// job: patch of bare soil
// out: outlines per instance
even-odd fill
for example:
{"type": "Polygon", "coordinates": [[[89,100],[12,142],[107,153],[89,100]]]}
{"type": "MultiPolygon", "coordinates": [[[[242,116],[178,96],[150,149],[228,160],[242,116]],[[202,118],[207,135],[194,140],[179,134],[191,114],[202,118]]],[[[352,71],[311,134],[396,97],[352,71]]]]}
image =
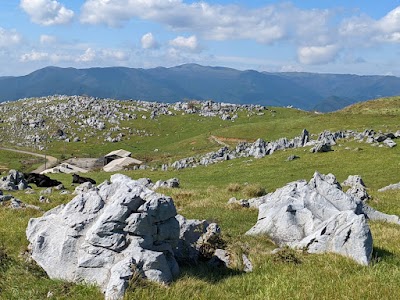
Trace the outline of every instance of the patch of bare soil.
{"type": "Polygon", "coordinates": [[[104,163],[103,158],[71,158],[63,162],[85,169],[90,170],[92,170],[103,166],[104,163]]]}

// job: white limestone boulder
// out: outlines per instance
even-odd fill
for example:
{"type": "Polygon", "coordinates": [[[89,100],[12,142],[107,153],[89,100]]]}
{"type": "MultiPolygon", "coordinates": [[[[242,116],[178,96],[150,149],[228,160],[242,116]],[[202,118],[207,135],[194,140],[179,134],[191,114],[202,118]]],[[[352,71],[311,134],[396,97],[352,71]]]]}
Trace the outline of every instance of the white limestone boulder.
{"type": "MultiPolygon", "coordinates": [[[[41,217],[30,220],[26,232],[30,245],[32,258],[46,271],[50,278],[59,279],[75,282],[84,282],[99,286],[109,300],[122,299],[131,278],[138,275],[159,283],[168,283],[180,273],[177,261],[184,263],[196,263],[200,257],[204,258],[204,246],[212,251],[208,253],[211,257],[220,245],[219,241],[220,229],[218,225],[204,220],[188,220],[177,214],[172,198],[157,193],[145,186],[143,181],[136,181],[120,174],[114,174],[111,178],[98,186],[83,187],[69,203],[61,205],[47,212],[41,217]]],[[[251,264],[246,257],[246,265],[251,264]]]]}
{"type": "Polygon", "coordinates": [[[363,204],[361,200],[342,191],[340,185],[332,174],[322,175],[316,172],[310,182],[303,180],[290,183],[270,194],[264,196],[264,203],[259,206],[258,222],[246,233],[251,235],[266,234],[279,246],[288,246],[294,248],[303,248],[312,253],[331,252],[338,253],[349,257],[361,264],[367,265],[371,259],[372,249],[372,237],[363,210],[363,204]]]}
{"type": "Polygon", "coordinates": [[[176,209],[171,198],[158,194],[126,176],[120,174],[112,175],[109,182],[105,182],[94,189],[79,193],[72,201],[65,205],[61,205],[49,211],[39,218],[31,219],[26,232],[29,240],[33,258],[47,273],[51,277],[76,282],[81,281],[97,285],[103,290],[107,299],[121,299],[135,268],[143,277],[161,283],[168,283],[180,272],[172,250],[177,246],[180,233],[179,223],[176,218],[176,209]]]}

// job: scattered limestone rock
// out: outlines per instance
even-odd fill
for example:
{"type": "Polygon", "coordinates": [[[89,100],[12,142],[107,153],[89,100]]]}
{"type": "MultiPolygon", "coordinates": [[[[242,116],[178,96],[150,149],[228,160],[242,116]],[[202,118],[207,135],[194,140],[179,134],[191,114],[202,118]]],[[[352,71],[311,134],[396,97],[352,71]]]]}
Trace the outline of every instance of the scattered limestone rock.
{"type": "Polygon", "coordinates": [[[389,190],[395,190],[400,189],[400,181],[399,183],[393,184],[391,184],[382,188],[378,189],[378,192],[383,192],[389,190]]]}
{"type": "Polygon", "coordinates": [[[310,149],[310,152],[313,153],[320,153],[332,151],[331,146],[331,144],[322,142],[317,142],[315,146],[310,149]]]}
{"type": "Polygon", "coordinates": [[[237,200],[235,197],[233,197],[229,199],[227,203],[230,205],[238,205],[246,208],[250,207],[249,201],[244,199],[237,200]]]}
{"type": "Polygon", "coordinates": [[[34,194],[35,192],[32,188],[28,187],[25,192],[27,194],[34,194]]]}
{"type": "Polygon", "coordinates": [[[390,148],[392,148],[396,146],[397,146],[397,142],[396,144],[391,138],[388,138],[384,140],[383,143],[386,146],[390,148]]]}
{"type": "Polygon", "coordinates": [[[149,188],[153,188],[154,185],[151,179],[149,178],[139,178],[137,181],[142,185],[143,185],[149,188]]]}
{"type": "Polygon", "coordinates": [[[50,200],[44,196],[42,194],[39,198],[39,202],[44,203],[50,203],[50,200]]]}
{"type": "Polygon", "coordinates": [[[59,190],[64,190],[65,188],[63,184],[59,184],[61,185],[56,185],[58,186],[54,187],[54,189],[59,190]]]}
{"type": "MultiPolygon", "coordinates": [[[[217,249],[214,253],[214,255],[210,260],[208,263],[209,265],[214,267],[218,267],[222,266],[226,268],[232,268],[232,254],[225,250],[219,249],[217,249]]],[[[242,259],[243,265],[243,271],[246,272],[252,272],[253,268],[253,267],[250,261],[245,254],[242,254],[241,261],[242,259]]]]}
{"type": "Polygon", "coordinates": [[[353,186],[346,191],[347,194],[352,195],[361,200],[362,201],[367,201],[371,198],[369,194],[368,193],[366,188],[360,185],[356,185],[354,186],[353,186]]]}
{"type": "Polygon", "coordinates": [[[349,175],[347,179],[342,183],[342,186],[352,187],[353,186],[360,185],[364,187],[366,187],[360,175],[349,175]]]}
{"type": "Polygon", "coordinates": [[[91,187],[85,191],[82,188],[71,202],[59,206],[45,213],[42,217],[30,220],[26,232],[30,245],[32,258],[45,270],[50,277],[75,282],[83,281],[99,286],[105,294],[106,299],[122,299],[131,277],[137,274],[152,281],[167,283],[179,274],[179,267],[177,262],[196,263],[200,257],[210,259],[221,245],[220,240],[220,230],[217,224],[198,220],[188,220],[178,215],[172,199],[150,190],[141,183],[121,174],[115,174],[108,180],[96,187],[91,187]]]}
{"type": "MultiPolygon", "coordinates": [[[[38,210],[43,210],[39,207],[34,205],[24,203],[20,200],[9,195],[6,195],[5,198],[2,199],[4,200],[0,200],[0,204],[4,206],[7,201],[6,207],[13,209],[23,209],[28,208],[38,210]]],[[[5,196],[0,196],[3,197],[4,197],[5,196]]]]}
{"type": "Polygon", "coordinates": [[[400,220],[399,216],[386,214],[378,211],[369,206],[364,203],[363,206],[363,211],[367,218],[374,221],[380,221],[392,223],[400,225],[400,220]]]}
{"type": "Polygon", "coordinates": [[[347,256],[366,266],[370,262],[372,251],[372,237],[366,219],[368,215],[365,204],[359,199],[343,192],[340,185],[332,174],[322,175],[316,172],[310,182],[303,180],[292,182],[270,194],[263,197],[264,203],[259,206],[259,214],[257,223],[246,233],[251,235],[260,234],[266,234],[276,243],[280,246],[288,246],[292,248],[302,248],[312,253],[333,252],[347,256]]]}
{"type": "Polygon", "coordinates": [[[177,215],[176,218],[178,220],[180,229],[178,245],[174,251],[175,256],[178,262],[189,263],[196,263],[199,258],[199,252],[195,245],[202,235],[207,231],[207,227],[211,224],[204,220],[189,220],[180,215],[177,215]]]}
{"type": "Polygon", "coordinates": [[[10,170],[7,176],[3,177],[0,178],[0,189],[9,191],[12,190],[24,190],[28,188],[28,184],[25,178],[23,173],[13,169],[11,170],[10,170]]]}
{"type": "Polygon", "coordinates": [[[45,195],[46,194],[47,195],[52,194],[53,189],[50,187],[48,188],[47,188],[41,191],[40,194],[45,195]]]}
{"type": "Polygon", "coordinates": [[[171,178],[173,179],[167,179],[169,180],[165,181],[160,180],[156,182],[152,188],[153,189],[155,190],[159,188],[179,188],[180,182],[179,184],[179,179],[175,178],[171,178]]]}
{"type": "Polygon", "coordinates": [[[363,201],[367,201],[371,198],[368,193],[365,185],[360,175],[350,175],[349,176],[342,184],[343,186],[347,186],[351,188],[349,189],[348,189],[346,193],[354,196],[359,199],[363,201]]]}
{"type": "Polygon", "coordinates": [[[295,155],[291,155],[285,160],[290,161],[292,161],[296,159],[299,159],[300,157],[295,155]]]}
{"type": "Polygon", "coordinates": [[[79,281],[83,280],[101,287],[107,299],[118,299],[122,296],[132,272],[132,266],[136,267],[142,276],[151,280],[163,283],[167,283],[171,281],[179,268],[173,255],[172,249],[179,239],[179,222],[175,219],[176,211],[172,199],[155,193],[127,177],[119,174],[111,176],[111,182],[106,182],[100,185],[98,189],[80,193],[68,204],[59,206],[45,213],[43,217],[30,220],[27,230],[27,237],[31,244],[32,257],[39,265],[43,267],[50,277],[71,281],[79,281]],[[163,249],[158,252],[157,247],[163,249]]]}
{"type": "Polygon", "coordinates": [[[340,254],[351,258],[363,265],[368,265],[372,254],[372,235],[363,215],[355,215],[353,211],[347,210],[334,215],[319,225],[314,232],[301,240],[295,247],[298,248],[303,249],[310,253],[316,253],[331,252],[340,254]]]}
{"type": "Polygon", "coordinates": [[[73,193],[74,194],[78,194],[87,192],[92,190],[96,190],[96,186],[90,182],[85,182],[76,187],[73,193]]]}
{"type": "Polygon", "coordinates": [[[0,197],[0,203],[3,203],[12,199],[14,197],[11,195],[5,195],[1,194],[0,197]]]}

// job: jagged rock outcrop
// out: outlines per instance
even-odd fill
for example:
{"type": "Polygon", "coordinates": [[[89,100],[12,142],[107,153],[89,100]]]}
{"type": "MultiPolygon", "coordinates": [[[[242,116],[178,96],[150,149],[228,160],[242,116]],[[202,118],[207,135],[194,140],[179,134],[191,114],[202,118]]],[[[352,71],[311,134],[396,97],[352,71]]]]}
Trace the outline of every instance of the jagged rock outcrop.
{"type": "Polygon", "coordinates": [[[383,143],[386,146],[390,148],[392,148],[398,145],[397,144],[397,143],[392,140],[391,138],[388,138],[384,140],[383,143]]]}
{"type": "Polygon", "coordinates": [[[309,133],[305,128],[301,134],[301,135],[289,140],[286,138],[281,138],[275,141],[266,142],[262,139],[257,139],[254,143],[241,142],[232,150],[227,147],[222,147],[217,151],[208,153],[202,156],[185,158],[174,162],[169,166],[177,170],[190,167],[196,167],[200,165],[206,166],[212,164],[241,157],[248,157],[261,158],[267,155],[272,155],[275,151],[293,148],[304,147],[309,141],[309,133]]]}
{"type": "Polygon", "coordinates": [[[299,159],[300,157],[296,155],[291,155],[285,160],[288,161],[292,161],[296,159],[299,159]]]}
{"type": "Polygon", "coordinates": [[[378,192],[383,192],[389,190],[393,190],[400,189],[400,181],[399,183],[393,184],[391,184],[382,188],[378,189],[378,192]]]}
{"type": "MultiPolygon", "coordinates": [[[[162,283],[168,283],[179,274],[178,262],[196,262],[202,254],[202,245],[211,244],[210,239],[219,235],[219,228],[217,224],[196,220],[188,220],[178,215],[172,199],[163,195],[155,193],[140,182],[120,174],[114,174],[108,181],[87,190],[80,190],[78,195],[68,204],[59,206],[47,212],[41,218],[30,219],[26,233],[30,244],[32,258],[53,278],[77,282],[82,281],[99,286],[105,294],[106,299],[121,299],[132,275],[138,274],[150,280],[162,283]]],[[[216,247],[211,253],[215,253],[216,247]]]]}
{"type": "Polygon", "coordinates": [[[3,193],[0,189],[0,205],[3,206],[13,209],[23,209],[28,208],[38,210],[42,210],[38,206],[27,204],[16,198],[11,195],[3,195],[3,193]]]}
{"type": "Polygon", "coordinates": [[[276,151],[281,150],[311,146],[310,152],[314,153],[321,152],[327,152],[332,151],[332,146],[336,145],[339,139],[347,139],[352,138],[357,141],[362,142],[365,138],[365,142],[377,146],[380,142],[384,142],[379,145],[385,145],[389,147],[395,146],[395,142],[391,140],[399,137],[399,132],[382,134],[368,129],[361,133],[351,130],[331,132],[327,131],[321,132],[316,140],[311,140],[309,133],[305,128],[300,135],[289,140],[285,137],[277,140],[268,142],[258,138],[254,143],[244,142],[239,142],[234,149],[229,149],[228,147],[224,147],[215,152],[210,152],[204,155],[185,158],[179,160],[167,166],[163,165],[162,169],[164,170],[170,167],[178,170],[183,168],[196,167],[201,165],[205,166],[223,161],[243,157],[248,157],[261,158],[267,155],[271,155],[276,151]]]}
{"type": "Polygon", "coordinates": [[[158,282],[169,282],[180,272],[172,250],[179,237],[179,222],[175,219],[176,211],[171,198],[156,194],[125,176],[118,174],[111,177],[111,182],[105,182],[94,190],[80,193],[68,204],[59,206],[45,213],[43,217],[30,220],[27,230],[27,237],[31,244],[33,258],[43,267],[50,277],[73,281],[83,280],[87,282],[99,285],[105,293],[107,299],[117,299],[121,298],[135,267],[145,277],[158,282]]]}
{"type": "Polygon", "coordinates": [[[310,150],[311,153],[319,153],[332,151],[331,146],[332,145],[328,142],[317,142],[314,147],[313,146],[310,150]]]}
{"type": "Polygon", "coordinates": [[[363,204],[363,212],[366,217],[371,220],[376,221],[381,221],[390,223],[399,224],[400,226],[400,217],[396,215],[392,215],[386,214],[376,210],[364,203],[363,204]]]}
{"type": "Polygon", "coordinates": [[[96,186],[90,182],[84,182],[76,187],[73,193],[73,194],[77,194],[84,193],[89,191],[96,190],[96,186]]]}
{"type": "Polygon", "coordinates": [[[250,207],[250,205],[249,200],[243,199],[238,200],[234,197],[233,197],[228,200],[227,204],[232,205],[238,205],[246,208],[250,207]]]}
{"type": "Polygon", "coordinates": [[[258,222],[246,233],[251,235],[260,234],[266,234],[276,243],[280,246],[288,246],[294,248],[301,248],[313,253],[332,252],[347,256],[366,266],[370,261],[372,252],[372,237],[366,219],[378,220],[377,219],[398,223],[398,216],[391,216],[375,211],[357,197],[343,192],[340,185],[332,174],[322,175],[316,172],[309,182],[303,180],[292,182],[272,193],[258,199],[259,207],[258,222]]]}
{"type": "MultiPolygon", "coordinates": [[[[217,249],[214,253],[214,255],[208,263],[211,266],[217,266],[215,267],[223,266],[229,268],[230,268],[232,264],[232,260],[231,253],[225,250],[219,249],[217,249]]],[[[242,254],[241,261],[242,259],[243,265],[243,271],[246,272],[252,272],[253,268],[252,264],[251,263],[248,259],[246,255],[242,254]]]]}
{"type": "Polygon", "coordinates": [[[51,143],[55,140],[67,142],[86,143],[88,138],[98,135],[103,143],[114,143],[129,139],[133,136],[151,136],[152,134],[143,129],[134,128],[135,120],[139,118],[152,121],[162,115],[169,117],[182,114],[197,114],[203,117],[217,117],[227,121],[233,121],[238,118],[238,111],[245,112],[250,116],[268,109],[263,106],[250,104],[246,105],[219,103],[208,101],[194,101],[189,104],[185,102],[179,102],[171,104],[165,103],[142,101],[118,101],[85,96],[54,95],[47,97],[24,99],[19,100],[19,106],[8,102],[0,106],[1,120],[4,126],[4,132],[14,132],[8,142],[12,144],[29,147],[33,144],[37,145],[39,150],[43,150],[46,144],[51,143]],[[131,126],[125,127],[120,125],[125,121],[129,121],[131,126]],[[49,132],[54,139],[48,139],[44,132],[49,132]]]}
{"type": "Polygon", "coordinates": [[[371,198],[368,193],[365,185],[360,175],[350,175],[349,176],[341,185],[350,187],[347,191],[346,193],[354,196],[359,199],[363,201],[367,201],[371,198]]]}
{"type": "Polygon", "coordinates": [[[3,190],[9,190],[7,191],[14,190],[23,190],[27,188],[28,188],[28,182],[26,181],[23,173],[13,169],[9,171],[8,175],[0,178],[0,189],[3,190]]]}
{"type": "Polygon", "coordinates": [[[167,180],[166,181],[160,180],[157,181],[152,188],[153,189],[155,190],[159,188],[178,188],[180,184],[179,181],[180,180],[176,178],[172,178],[167,180]]]}

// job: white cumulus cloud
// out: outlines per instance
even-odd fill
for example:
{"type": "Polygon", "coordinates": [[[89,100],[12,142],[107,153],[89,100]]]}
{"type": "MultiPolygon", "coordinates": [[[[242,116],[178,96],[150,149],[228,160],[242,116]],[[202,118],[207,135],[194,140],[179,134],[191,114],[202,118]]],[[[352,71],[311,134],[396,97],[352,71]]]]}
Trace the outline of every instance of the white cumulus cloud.
{"type": "Polygon", "coordinates": [[[180,0],[124,0],[87,0],[82,7],[81,21],[84,23],[97,24],[103,23],[112,26],[117,26],[133,17],[141,16],[145,19],[148,19],[157,15],[163,11],[168,14],[176,7],[184,3],[180,0]]]}
{"type": "Polygon", "coordinates": [[[400,6],[398,7],[397,7],[391,11],[381,19],[379,20],[378,25],[383,32],[388,32],[392,33],[396,32],[400,32],[400,6]]]}
{"type": "Polygon", "coordinates": [[[400,43],[400,6],[395,8],[380,19],[376,20],[366,15],[356,16],[343,21],[339,28],[340,38],[342,42],[355,46],[359,45],[370,46],[376,45],[376,43],[400,43]]]}
{"type": "Polygon", "coordinates": [[[102,57],[102,58],[107,59],[115,60],[120,61],[125,61],[129,59],[129,54],[124,51],[120,50],[108,49],[104,49],[101,51],[102,57]]]}
{"type": "Polygon", "coordinates": [[[40,43],[44,45],[53,44],[57,41],[57,38],[54,36],[48,35],[44,35],[44,34],[40,36],[40,43]]]}
{"type": "Polygon", "coordinates": [[[141,44],[143,49],[155,49],[159,47],[159,45],[158,43],[151,32],[144,34],[141,39],[141,44]]]}
{"type": "Polygon", "coordinates": [[[85,52],[76,59],[77,62],[90,62],[95,60],[96,58],[96,51],[91,48],[87,48],[85,52]]]}
{"type": "Polygon", "coordinates": [[[192,51],[197,51],[199,50],[199,46],[197,38],[195,35],[191,35],[193,36],[187,37],[179,36],[169,42],[170,46],[183,50],[192,51]]]}
{"type": "Polygon", "coordinates": [[[165,25],[170,29],[196,33],[196,35],[212,40],[226,40],[249,39],[268,44],[280,40],[306,36],[311,39],[321,39],[321,35],[326,38],[331,36],[327,27],[332,14],[327,10],[302,10],[291,4],[276,4],[254,9],[250,9],[236,5],[209,4],[203,1],[190,3],[185,3],[180,0],[170,0],[166,1],[156,0],[121,0],[117,1],[95,0],[86,0],[82,8],[81,22],[93,24],[106,24],[110,26],[119,26],[131,19],[136,18],[153,21],[165,25]]]}
{"type": "Polygon", "coordinates": [[[21,62],[25,62],[40,61],[48,60],[50,56],[48,53],[44,52],[40,52],[33,50],[31,52],[27,53],[21,55],[20,60],[21,62]]]}
{"type": "Polygon", "coordinates": [[[0,28],[0,48],[8,48],[8,47],[20,44],[22,41],[22,36],[15,30],[8,30],[1,27],[0,28]]]}
{"type": "Polygon", "coordinates": [[[340,49],[337,45],[327,45],[325,46],[314,46],[300,47],[298,50],[298,58],[300,63],[310,65],[323,64],[328,63],[334,60],[337,56],[340,49]]]}
{"type": "Polygon", "coordinates": [[[65,24],[69,23],[74,17],[74,12],[63,5],[59,2],[54,0],[20,0],[20,6],[30,17],[32,22],[42,25],[48,26],[52,25],[65,24]]]}

